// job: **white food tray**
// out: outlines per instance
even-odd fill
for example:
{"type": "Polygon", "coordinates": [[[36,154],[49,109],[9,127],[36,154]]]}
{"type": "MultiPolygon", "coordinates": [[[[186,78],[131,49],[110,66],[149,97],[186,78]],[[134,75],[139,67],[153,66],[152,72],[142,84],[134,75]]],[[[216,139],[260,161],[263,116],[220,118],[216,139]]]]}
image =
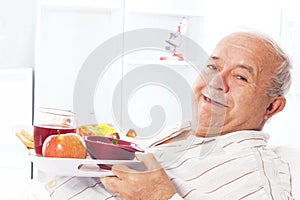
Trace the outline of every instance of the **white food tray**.
{"type": "Polygon", "coordinates": [[[99,177],[112,176],[113,174],[111,170],[102,169],[97,165],[100,164],[110,165],[119,164],[123,164],[129,167],[140,171],[145,170],[145,166],[142,162],[135,160],[104,160],[88,159],[90,158],[84,159],[62,158],[53,158],[37,156],[30,155],[30,158],[33,163],[35,168],[39,170],[48,174],[63,176],[67,176],[90,177],[99,177]]]}

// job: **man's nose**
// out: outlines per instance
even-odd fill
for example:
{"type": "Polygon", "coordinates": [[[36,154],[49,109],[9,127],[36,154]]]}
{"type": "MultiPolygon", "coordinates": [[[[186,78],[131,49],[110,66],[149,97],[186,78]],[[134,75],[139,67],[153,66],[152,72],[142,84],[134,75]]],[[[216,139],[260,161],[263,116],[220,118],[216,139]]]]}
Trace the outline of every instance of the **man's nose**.
{"type": "Polygon", "coordinates": [[[209,87],[218,91],[220,91],[227,92],[228,88],[228,87],[225,82],[225,78],[223,77],[226,75],[219,73],[218,73],[214,75],[211,79],[208,85],[209,85],[209,87]]]}

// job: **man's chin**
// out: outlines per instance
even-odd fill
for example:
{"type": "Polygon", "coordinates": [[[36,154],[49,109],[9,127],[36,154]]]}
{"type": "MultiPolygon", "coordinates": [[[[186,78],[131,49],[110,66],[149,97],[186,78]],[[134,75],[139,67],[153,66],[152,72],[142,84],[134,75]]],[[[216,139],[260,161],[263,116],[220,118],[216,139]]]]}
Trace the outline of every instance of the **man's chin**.
{"type": "Polygon", "coordinates": [[[213,137],[217,136],[222,135],[222,130],[223,126],[211,126],[203,125],[205,126],[198,124],[200,125],[196,128],[195,132],[195,136],[200,137],[213,137]]]}

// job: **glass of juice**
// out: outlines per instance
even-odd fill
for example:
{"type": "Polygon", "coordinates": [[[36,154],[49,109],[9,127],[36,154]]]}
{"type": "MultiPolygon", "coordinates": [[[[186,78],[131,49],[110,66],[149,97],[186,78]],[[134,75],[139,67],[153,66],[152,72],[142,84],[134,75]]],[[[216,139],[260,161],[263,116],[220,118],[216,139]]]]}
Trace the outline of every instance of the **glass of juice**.
{"type": "Polygon", "coordinates": [[[76,114],[71,111],[59,109],[51,108],[38,108],[34,113],[34,146],[36,155],[42,156],[42,149],[43,143],[48,136],[56,134],[75,133],[76,133],[76,119],[75,115],[76,114]]]}

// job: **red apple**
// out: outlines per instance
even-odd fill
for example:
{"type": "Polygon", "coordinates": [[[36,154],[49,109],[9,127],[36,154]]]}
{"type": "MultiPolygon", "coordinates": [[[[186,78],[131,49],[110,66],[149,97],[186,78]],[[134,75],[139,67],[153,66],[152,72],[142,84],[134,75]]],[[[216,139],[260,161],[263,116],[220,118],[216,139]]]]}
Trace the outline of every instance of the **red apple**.
{"type": "Polygon", "coordinates": [[[48,137],[47,137],[43,144],[42,153],[44,157],[50,157],[69,158],[79,158],[81,159],[86,158],[87,153],[87,149],[84,142],[83,141],[79,135],[74,133],[68,133],[64,134],[52,135],[48,137]]]}

